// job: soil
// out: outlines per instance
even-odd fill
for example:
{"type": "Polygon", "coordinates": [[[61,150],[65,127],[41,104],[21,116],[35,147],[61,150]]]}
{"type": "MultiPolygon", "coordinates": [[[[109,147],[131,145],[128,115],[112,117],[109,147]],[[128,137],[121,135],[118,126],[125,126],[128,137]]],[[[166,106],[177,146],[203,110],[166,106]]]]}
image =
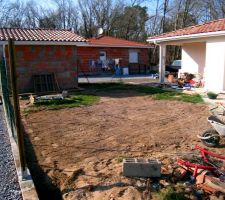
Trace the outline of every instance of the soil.
{"type": "MultiPolygon", "coordinates": [[[[37,187],[39,191],[40,199],[47,199],[54,194],[48,191],[58,191],[58,195],[53,196],[56,199],[64,199],[68,200],[77,199],[91,199],[95,200],[108,199],[125,200],[134,199],[150,199],[153,183],[149,184],[147,179],[141,179],[127,178],[122,175],[122,159],[129,157],[137,157],[155,159],[159,159],[163,164],[162,170],[166,173],[171,173],[171,169],[175,163],[176,158],[189,153],[195,153],[194,148],[195,145],[203,146],[196,136],[210,126],[206,119],[209,114],[207,105],[203,104],[194,104],[174,101],[154,100],[151,97],[132,92],[121,93],[117,92],[110,95],[102,92],[100,102],[91,106],[56,110],[44,110],[37,112],[24,115],[25,127],[27,134],[27,153],[33,151],[36,157],[35,159],[28,159],[30,167],[34,169],[38,167],[38,171],[41,175],[33,171],[33,175],[40,181],[37,187]]],[[[224,149],[213,149],[217,152],[222,152],[224,149]]]]}

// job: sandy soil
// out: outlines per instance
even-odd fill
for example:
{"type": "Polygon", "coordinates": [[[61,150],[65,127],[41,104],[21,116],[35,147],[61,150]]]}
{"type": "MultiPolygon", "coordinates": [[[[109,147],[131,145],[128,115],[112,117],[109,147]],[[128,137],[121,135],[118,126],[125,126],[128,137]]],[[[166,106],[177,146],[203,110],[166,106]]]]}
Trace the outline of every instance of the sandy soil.
{"type": "Polygon", "coordinates": [[[164,165],[163,169],[168,172],[179,154],[193,152],[193,147],[197,144],[202,146],[201,142],[195,136],[209,126],[206,119],[209,114],[207,106],[202,104],[195,104],[172,101],[159,101],[153,100],[148,96],[143,96],[129,92],[127,93],[119,93],[108,96],[103,94],[100,103],[88,107],[64,109],[60,110],[47,110],[34,113],[30,113],[24,117],[25,123],[25,127],[36,154],[37,162],[41,169],[60,190],[64,199],[92,199],[96,200],[105,199],[117,200],[126,199],[149,199],[150,193],[146,179],[135,179],[127,178],[122,176],[122,165],[121,158],[130,157],[156,158],[162,161],[164,165]]]}

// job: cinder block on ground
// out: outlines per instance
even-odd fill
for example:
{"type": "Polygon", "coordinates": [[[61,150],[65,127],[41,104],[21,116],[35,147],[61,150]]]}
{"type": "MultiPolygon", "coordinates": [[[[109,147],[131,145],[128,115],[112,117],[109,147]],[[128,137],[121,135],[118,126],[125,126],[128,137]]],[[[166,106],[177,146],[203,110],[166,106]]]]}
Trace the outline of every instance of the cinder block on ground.
{"type": "Polygon", "coordinates": [[[128,158],[123,160],[123,174],[124,176],[133,177],[160,177],[161,175],[161,162],[157,161],[159,160],[140,159],[130,158],[128,158]]]}

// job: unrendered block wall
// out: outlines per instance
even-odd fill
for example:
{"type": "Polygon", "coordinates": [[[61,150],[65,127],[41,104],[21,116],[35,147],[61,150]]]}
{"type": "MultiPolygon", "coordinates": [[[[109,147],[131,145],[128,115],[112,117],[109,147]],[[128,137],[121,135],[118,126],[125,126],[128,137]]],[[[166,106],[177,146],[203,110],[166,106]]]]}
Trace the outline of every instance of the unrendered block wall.
{"type": "MultiPolygon", "coordinates": [[[[18,86],[19,92],[32,92],[33,88],[32,75],[38,74],[55,73],[58,82],[61,89],[66,89],[73,88],[77,86],[77,71],[76,50],[76,46],[68,46],[60,45],[62,46],[52,45],[20,45],[15,47],[16,65],[18,82],[18,86]]],[[[8,59],[8,52],[6,46],[6,55],[8,59]]]]}
{"type": "Polygon", "coordinates": [[[218,39],[208,40],[206,44],[206,60],[205,79],[205,89],[209,90],[210,91],[220,92],[225,90],[225,79],[224,81],[225,73],[225,38],[222,38],[218,39]]]}

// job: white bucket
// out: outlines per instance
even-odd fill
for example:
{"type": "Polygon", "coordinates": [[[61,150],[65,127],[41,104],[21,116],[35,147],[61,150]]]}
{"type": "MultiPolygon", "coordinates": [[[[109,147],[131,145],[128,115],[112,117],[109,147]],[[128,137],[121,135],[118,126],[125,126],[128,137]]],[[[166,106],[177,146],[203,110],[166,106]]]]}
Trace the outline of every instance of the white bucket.
{"type": "Polygon", "coordinates": [[[128,67],[124,67],[126,68],[123,68],[123,75],[129,75],[129,71],[128,67]]]}

